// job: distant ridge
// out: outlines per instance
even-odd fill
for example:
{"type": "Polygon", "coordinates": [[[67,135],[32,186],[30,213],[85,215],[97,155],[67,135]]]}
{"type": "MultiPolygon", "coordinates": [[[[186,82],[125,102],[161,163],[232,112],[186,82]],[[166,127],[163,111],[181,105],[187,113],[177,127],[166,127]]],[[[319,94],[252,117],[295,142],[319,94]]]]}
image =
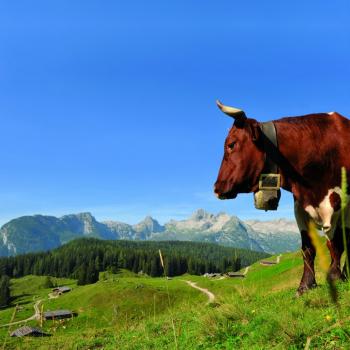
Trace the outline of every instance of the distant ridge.
{"type": "Polygon", "coordinates": [[[187,220],[171,220],[163,226],[156,220],[149,216],[134,226],[118,221],[110,221],[98,222],[89,212],[83,213],[66,215],[59,218],[52,216],[37,215],[20,217],[7,222],[0,230],[0,256],[7,256],[56,248],[73,239],[81,237],[93,237],[103,239],[122,240],[175,240],[213,242],[222,245],[259,251],[273,254],[288,251],[293,251],[300,247],[300,238],[296,223],[285,219],[266,221],[250,220],[244,222],[235,216],[231,216],[225,213],[213,214],[199,208],[187,220]]]}

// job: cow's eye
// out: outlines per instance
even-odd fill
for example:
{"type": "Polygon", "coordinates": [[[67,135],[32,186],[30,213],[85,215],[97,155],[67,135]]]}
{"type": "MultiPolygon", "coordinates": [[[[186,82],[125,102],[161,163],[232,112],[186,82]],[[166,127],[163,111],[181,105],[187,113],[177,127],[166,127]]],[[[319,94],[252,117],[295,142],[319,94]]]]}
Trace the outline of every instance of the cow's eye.
{"type": "Polygon", "coordinates": [[[235,142],[232,142],[228,144],[228,148],[231,150],[234,148],[235,142]]]}

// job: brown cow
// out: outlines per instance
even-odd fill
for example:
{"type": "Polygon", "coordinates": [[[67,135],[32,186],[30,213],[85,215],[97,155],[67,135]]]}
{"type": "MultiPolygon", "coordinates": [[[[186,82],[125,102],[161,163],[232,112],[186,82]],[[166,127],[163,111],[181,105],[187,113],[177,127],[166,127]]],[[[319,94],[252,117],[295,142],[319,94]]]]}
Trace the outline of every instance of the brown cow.
{"type": "MultiPolygon", "coordinates": [[[[344,249],[342,235],[340,215],[341,177],[341,168],[345,167],[348,175],[350,170],[350,121],[336,112],[313,114],[303,116],[282,118],[273,121],[276,132],[278,145],[275,150],[271,147],[267,149],[260,123],[254,119],[247,118],[242,110],[226,106],[217,101],[219,108],[228,115],[234,118],[234,123],[227,136],[224,149],[224,155],[218,177],[213,189],[219,199],[229,199],[234,198],[240,193],[254,192],[255,196],[259,189],[259,178],[263,171],[266,157],[272,157],[277,166],[280,177],[280,184],[283,189],[293,193],[294,199],[296,220],[301,233],[302,245],[304,260],[304,272],[297,293],[299,295],[316,285],[314,267],[315,249],[308,234],[308,226],[310,219],[329,236],[327,243],[331,256],[331,264],[328,275],[331,280],[344,278],[345,272],[341,273],[340,259],[344,249]]],[[[350,215],[348,209],[346,213],[348,226],[350,215]]]]}

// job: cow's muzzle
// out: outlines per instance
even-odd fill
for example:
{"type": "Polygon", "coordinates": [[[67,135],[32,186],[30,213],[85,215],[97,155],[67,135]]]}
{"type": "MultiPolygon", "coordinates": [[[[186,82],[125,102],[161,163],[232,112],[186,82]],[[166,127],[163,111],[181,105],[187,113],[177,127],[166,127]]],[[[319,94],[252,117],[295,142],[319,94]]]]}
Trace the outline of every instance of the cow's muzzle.
{"type": "Polygon", "coordinates": [[[227,192],[223,193],[221,193],[216,189],[214,189],[214,192],[217,198],[221,200],[232,199],[233,199],[237,197],[237,193],[236,193],[232,191],[227,192]]]}

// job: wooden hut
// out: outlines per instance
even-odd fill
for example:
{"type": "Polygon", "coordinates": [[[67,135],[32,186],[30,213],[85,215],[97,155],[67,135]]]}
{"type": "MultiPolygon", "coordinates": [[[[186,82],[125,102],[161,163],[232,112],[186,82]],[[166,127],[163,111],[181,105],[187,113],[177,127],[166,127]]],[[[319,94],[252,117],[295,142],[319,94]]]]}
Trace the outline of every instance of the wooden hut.
{"type": "Polygon", "coordinates": [[[37,336],[35,337],[42,336],[48,336],[50,335],[44,332],[39,328],[32,327],[28,326],[24,326],[17,329],[10,334],[11,337],[15,337],[32,336],[37,336]]]}
{"type": "Polygon", "coordinates": [[[56,294],[60,294],[58,295],[71,291],[71,288],[66,286],[61,286],[63,287],[57,287],[52,289],[52,292],[56,294]]]}
{"type": "Polygon", "coordinates": [[[276,263],[278,262],[268,261],[261,261],[260,264],[264,266],[270,266],[278,264],[276,263]]]}
{"type": "Polygon", "coordinates": [[[236,272],[229,272],[226,274],[228,277],[235,278],[243,278],[246,276],[242,273],[236,272]]]}
{"type": "Polygon", "coordinates": [[[55,320],[60,319],[71,318],[75,316],[75,315],[76,314],[69,310],[57,310],[53,311],[47,311],[43,313],[43,318],[46,320],[55,320]]]}
{"type": "Polygon", "coordinates": [[[206,273],[202,276],[209,278],[214,278],[219,277],[223,274],[219,273],[206,273]]]}

